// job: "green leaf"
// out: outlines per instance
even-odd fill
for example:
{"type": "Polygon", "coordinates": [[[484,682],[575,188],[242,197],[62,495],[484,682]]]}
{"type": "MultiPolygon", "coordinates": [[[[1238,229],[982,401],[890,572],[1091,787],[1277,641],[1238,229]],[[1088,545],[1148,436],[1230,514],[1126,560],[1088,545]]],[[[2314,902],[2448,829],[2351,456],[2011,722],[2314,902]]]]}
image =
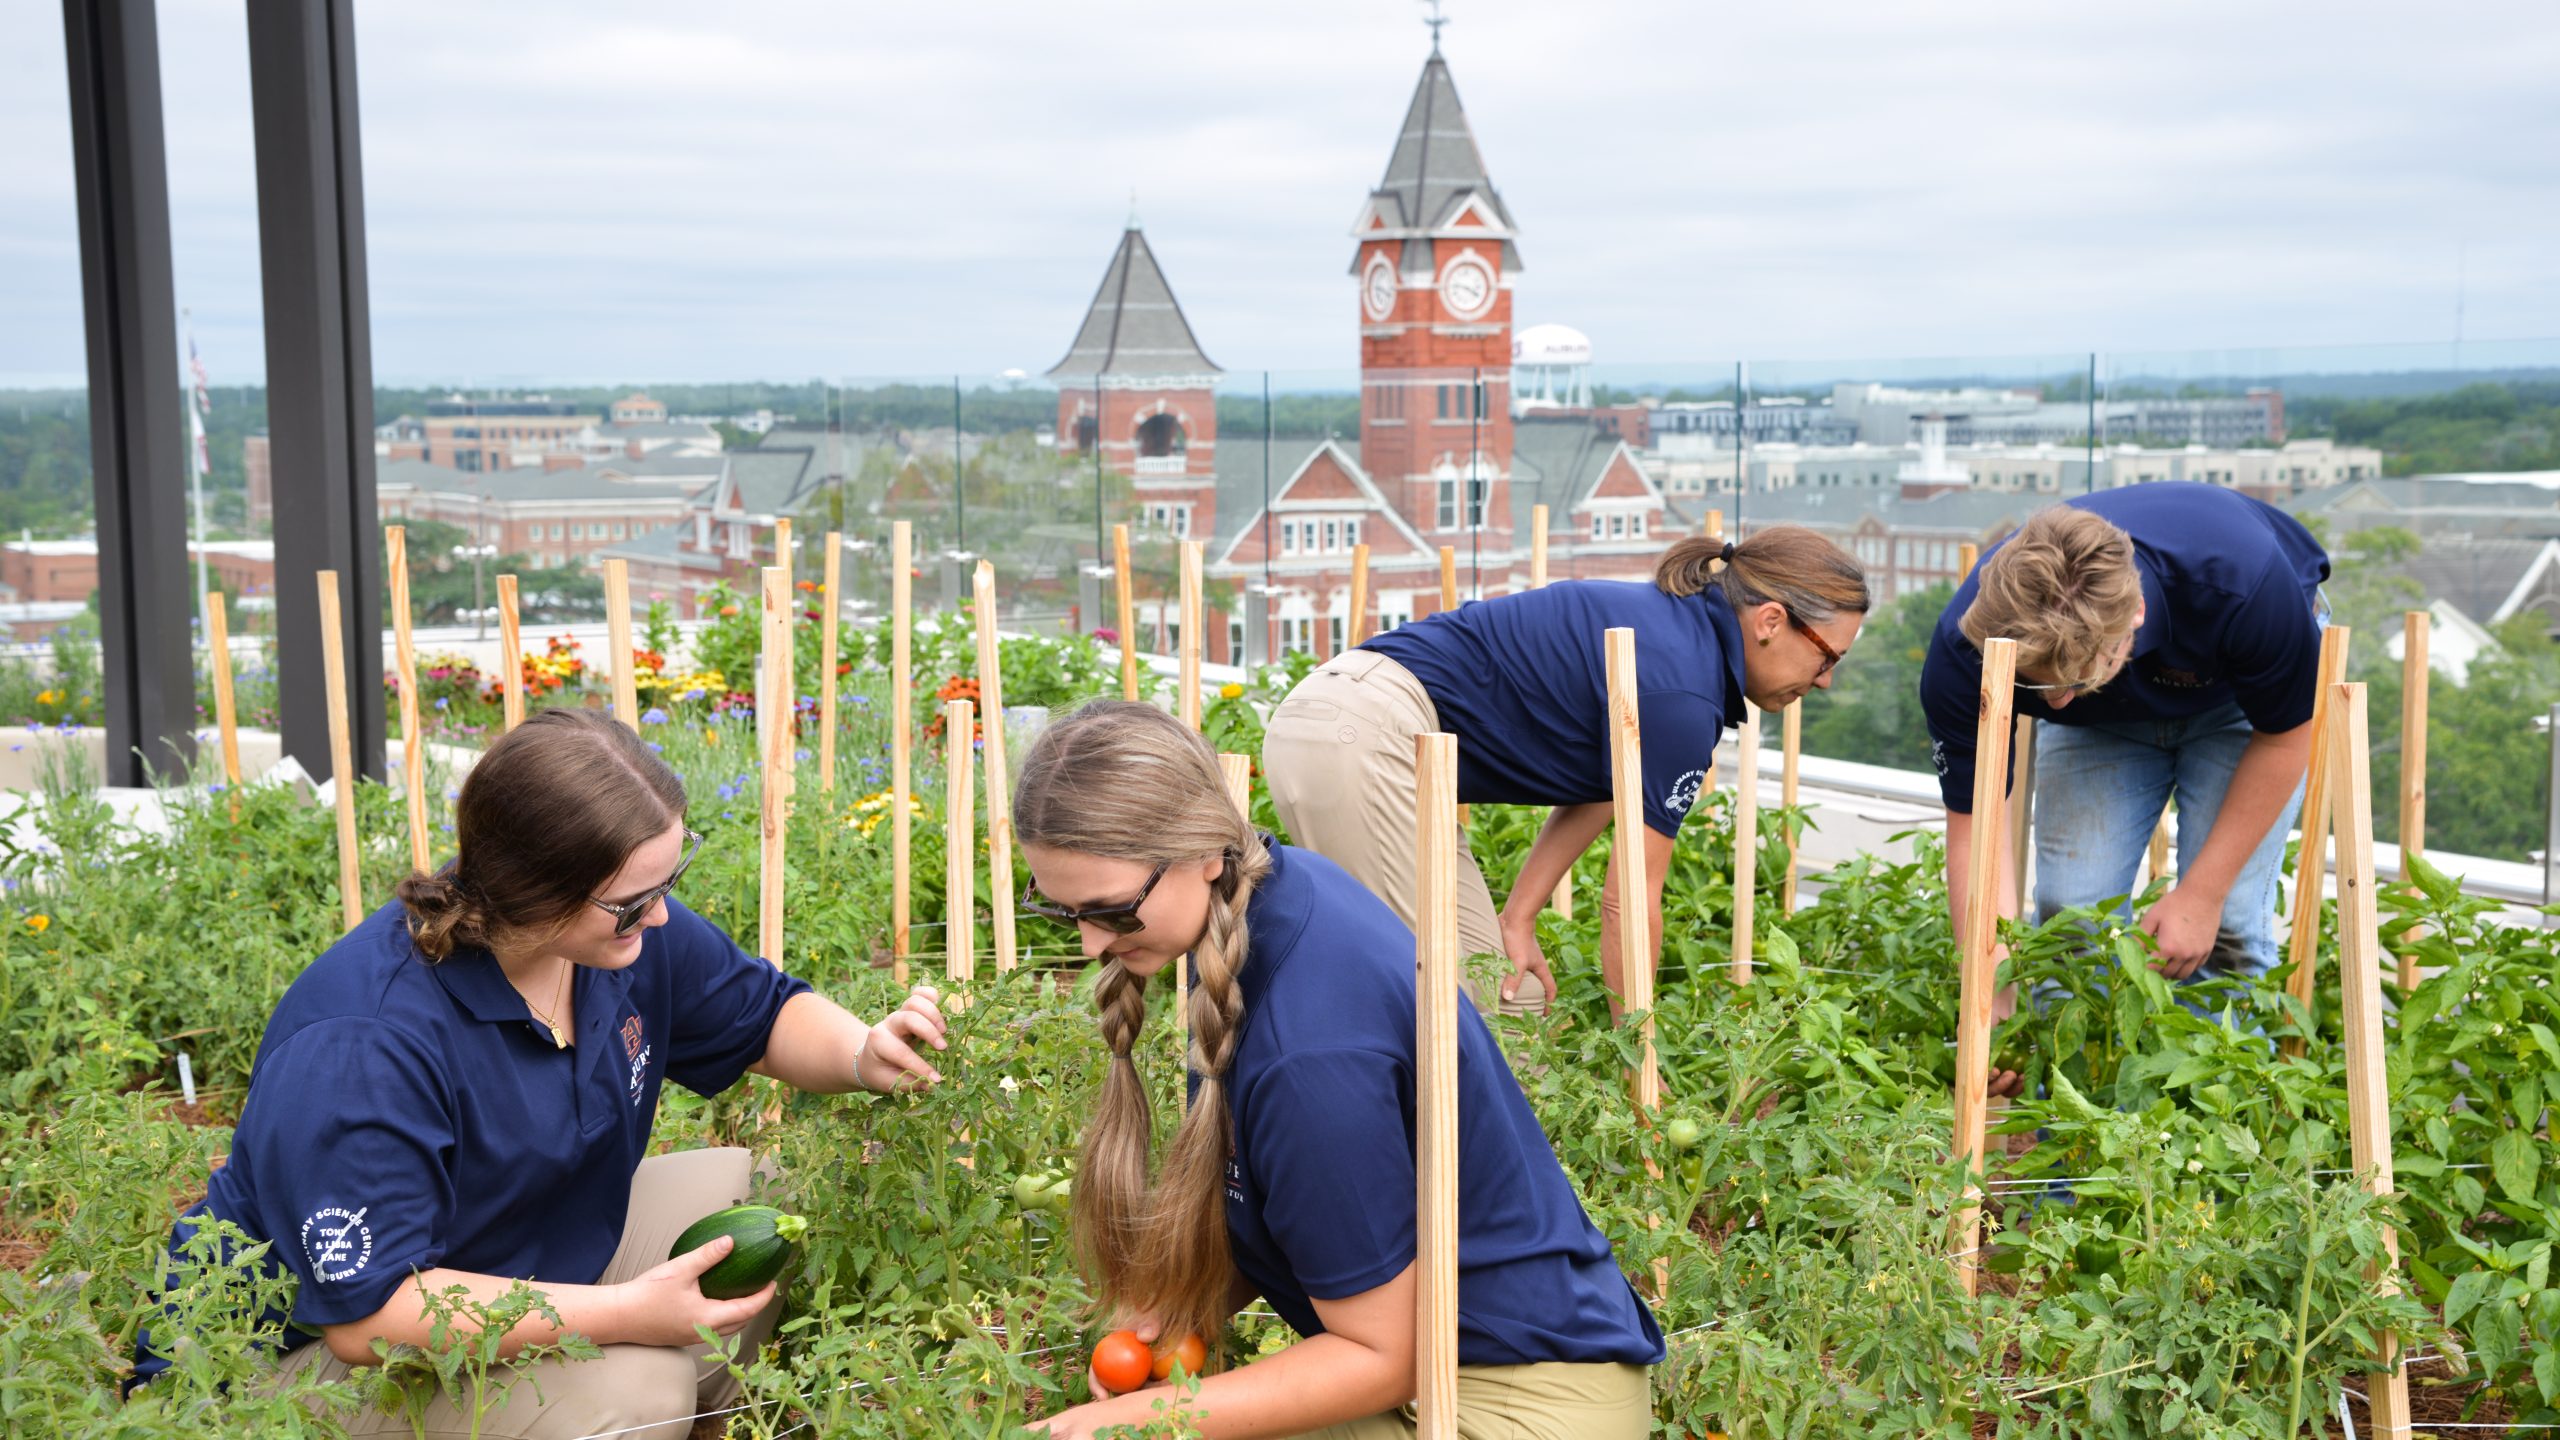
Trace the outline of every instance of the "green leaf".
{"type": "Polygon", "coordinates": [[[2453,1282],[2444,1302],[2445,1321],[2449,1325],[2460,1325],[2464,1316],[2493,1294],[2501,1277],[2496,1272],[2488,1270],[2472,1270],[2464,1273],[2453,1282]]]}
{"type": "Polygon", "coordinates": [[[2195,1055],[2182,1060],[2170,1073],[2163,1083],[2168,1090],[2184,1089],[2200,1080],[2223,1074],[2228,1067],[2220,1057],[2211,1055],[2195,1055]]]}
{"type": "Polygon", "coordinates": [[[2546,1405],[2560,1403],[2560,1348],[2545,1347],[2535,1360],[2532,1371],[2541,1398],[2546,1405]]]}
{"type": "Polygon", "coordinates": [[[2531,1134],[2518,1127],[2504,1130],[2491,1148],[2492,1172],[2500,1190],[2513,1200],[2532,1201],[2541,1160],[2531,1134]]]}
{"type": "Polygon", "coordinates": [[[2473,1347],[2491,1376],[2495,1376],[2513,1366],[2521,1355],[2523,1314],[2518,1306],[2503,1303],[2486,1307],[2480,1311],[2469,1333],[2473,1347]]]}
{"type": "Polygon", "coordinates": [[[2535,1040],[2537,1045],[2555,1065],[2560,1065],[2560,1039],[2548,1026],[2538,1023],[2531,1023],[2526,1027],[2535,1040]]]}

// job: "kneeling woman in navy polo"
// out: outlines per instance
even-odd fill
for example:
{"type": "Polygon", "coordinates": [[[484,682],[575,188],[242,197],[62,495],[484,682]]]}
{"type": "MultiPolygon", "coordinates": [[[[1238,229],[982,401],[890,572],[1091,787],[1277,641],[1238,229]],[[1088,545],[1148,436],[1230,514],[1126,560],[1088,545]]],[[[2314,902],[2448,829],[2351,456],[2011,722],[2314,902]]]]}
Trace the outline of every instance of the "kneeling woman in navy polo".
{"type": "MultiPolygon", "coordinates": [[[[1211,750],[1189,729],[1150,706],[1098,701],[1045,732],[1026,759],[1015,805],[1016,828],[1035,882],[1034,908],[1077,925],[1087,955],[1106,962],[1095,989],[1110,1060],[1074,1191],[1073,1237],[1101,1303],[1144,1338],[1217,1335],[1241,1305],[1260,1295],[1303,1337],[1296,1345],[1201,1384],[1195,1414],[1202,1435],[1409,1436],[1412,1422],[1395,1412],[1415,1397],[1415,938],[1393,912],[1335,863],[1258,835],[1230,804],[1211,750]],[[1195,1091],[1157,1182],[1150,1186],[1148,1102],[1132,1058],[1151,980],[1188,952],[1195,961],[1187,1008],[1195,1091]]],[[[1646,1435],[1652,1423],[1647,1367],[1665,1356],[1661,1334],[1584,1211],[1489,1031],[1470,1007],[1459,1029],[1459,1405],[1467,1432],[1605,1440],[1646,1435]]],[[[1045,1421],[1054,1438],[1147,1421],[1163,1392],[1106,1396],[1045,1421]]]]}
{"type": "MultiPolygon", "coordinates": [[[[509,1352],[575,1332],[603,1346],[602,1360],[544,1364],[480,1424],[439,1398],[427,1426],[492,1436],[573,1436],[671,1422],[720,1403],[725,1374],[703,1363],[695,1327],[754,1337],[771,1328],[780,1304],[774,1287],[726,1302],[705,1298],[695,1278],[730,1251],[726,1237],[671,1261],[666,1252],[684,1226],[747,1195],[751,1167],[742,1149],[645,1156],[663,1082],[715,1095],[752,1070],[813,1093],[928,1085],[940,1078],[913,1045],[945,1045],[933,991],[921,988],[883,1021],[868,1025],[736,944],[670,897],[696,847],[680,779],[626,728],[593,711],[542,711],[490,747],[463,784],[456,809],[458,858],[436,876],[412,874],[388,904],[321,955],[290,987],[264,1031],[230,1159],[176,1230],[179,1245],[208,1212],[263,1240],[297,1280],[283,1365],[344,1369],[374,1362],[373,1341],[425,1342],[422,1294],[459,1285],[488,1302],[520,1278],[545,1292],[561,1323],[530,1317],[506,1337],[509,1352]]],[[[409,1432],[405,1419],[360,1416],[355,1433],[409,1432]]],[[[144,1382],[167,1365],[144,1338],[136,1375],[144,1382]]]]}
{"type": "MultiPolygon", "coordinates": [[[[1500,997],[1520,1000],[1522,977],[1536,976],[1542,998],[1554,990],[1537,935],[1537,916],[1557,884],[1610,823],[1612,792],[1604,632],[1620,626],[1634,630],[1643,746],[1644,867],[1656,948],[1662,940],[1661,898],[1675,838],[1694,802],[1714,784],[1714,756],[1723,731],[1745,719],[1744,700],[1774,711],[1829,683],[1834,667],[1855,642],[1871,600],[1861,569],[1848,553],[1809,528],[1776,525],[1734,544],[1703,536],[1677,541],[1662,554],[1651,584],[1581,579],[1470,603],[1378,635],[1308,674],[1272,715],[1262,756],[1278,815],[1292,839],[1344,866],[1408,923],[1413,923],[1415,735],[1438,731],[1458,736],[1460,801],[1555,807],[1521,865],[1498,919],[1479,865],[1459,864],[1458,934],[1465,953],[1501,953],[1514,963],[1500,997]]],[[[1621,990],[1614,902],[1603,899],[1600,948],[1613,1010],[1621,990]]],[[[1614,852],[1603,896],[1617,895],[1614,852]]]]}

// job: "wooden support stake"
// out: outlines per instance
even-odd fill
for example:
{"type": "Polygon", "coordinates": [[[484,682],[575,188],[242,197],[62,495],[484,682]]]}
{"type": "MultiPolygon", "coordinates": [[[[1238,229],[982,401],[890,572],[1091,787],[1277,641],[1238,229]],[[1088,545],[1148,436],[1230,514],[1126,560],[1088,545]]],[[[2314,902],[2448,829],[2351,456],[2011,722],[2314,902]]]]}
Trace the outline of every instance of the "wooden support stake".
{"type": "Polygon", "coordinates": [[[1248,825],[1252,825],[1251,791],[1252,757],[1245,754],[1221,752],[1218,757],[1221,772],[1231,800],[1248,825]]]}
{"type": "Polygon", "coordinates": [[[1758,825],[1757,788],[1761,723],[1758,710],[1745,700],[1743,721],[1739,727],[1734,829],[1732,947],[1729,979],[1738,986],[1750,983],[1753,971],[1758,825]]]}
{"type": "Polygon", "coordinates": [[[1180,680],[1179,716],[1185,724],[1197,732],[1202,725],[1201,666],[1204,613],[1203,578],[1203,548],[1200,541],[1184,541],[1180,550],[1181,623],[1178,647],[1178,669],[1180,680]]]}
{"type": "Polygon", "coordinates": [[[1984,642],[1972,815],[1972,843],[1967,873],[1965,926],[1960,936],[1961,982],[1954,1095],[1955,1149],[1968,1168],[1968,1181],[1954,1231],[1954,1263],[1967,1295],[1977,1294],[1980,1274],[1980,1177],[1985,1156],[1993,1002],[1997,985],[1995,953],[2003,843],[2007,830],[2009,747],[2001,742],[2011,735],[2017,645],[2011,639],[1993,638],[1984,642]]]}
{"type": "Polygon", "coordinates": [[[1010,973],[1018,960],[1013,892],[1013,824],[1011,818],[1002,679],[993,563],[981,559],[974,572],[973,588],[980,702],[985,716],[984,767],[987,812],[989,892],[997,973],[1010,973]]]}
{"type": "Polygon", "coordinates": [[[1125,523],[1112,526],[1114,549],[1117,630],[1123,695],[1124,700],[1134,702],[1140,698],[1132,586],[1129,528],[1125,523]]]}
{"type": "Polygon", "coordinates": [[[912,613],[913,549],[912,522],[894,521],[891,545],[893,623],[891,680],[893,901],[892,931],[893,981],[902,986],[909,982],[911,945],[911,835],[913,718],[912,713],[912,613]]]}
{"type": "MultiPolygon", "coordinates": [[[[2384,952],[2379,935],[2369,771],[2367,699],[2363,683],[2326,686],[2329,783],[2336,802],[2340,971],[2348,1074],[2351,1162],[2360,1183],[2377,1196],[2389,1196],[2396,1187],[2382,1019],[2381,964],[2384,952]]],[[[2405,1369],[2398,1368],[2397,1335],[2384,1331],[2375,1358],[2394,1371],[2369,1378],[2370,1432],[2379,1437],[2408,1437],[2411,1421],[2405,1369]]],[[[2373,1284],[2385,1296],[2398,1293],[2396,1231],[2386,1229],[2383,1236],[2387,1262],[2372,1271],[2373,1284]]]]}
{"type": "Polygon", "coordinates": [[[1354,546],[1349,593],[1349,615],[1346,627],[1347,646],[1358,647],[1369,637],[1369,581],[1370,547],[1364,542],[1354,546]]]}
{"type": "Polygon", "coordinates": [[[2146,856],[2149,882],[2156,882],[2169,876],[2170,838],[2167,816],[2168,812],[2165,808],[2149,839],[2146,856]]]}
{"type": "Polygon", "coordinates": [[[1459,607],[1460,602],[1457,579],[1455,549],[1450,546],[1443,546],[1439,548],[1440,582],[1440,610],[1452,611],[1459,607]]]}
{"type": "MultiPolygon", "coordinates": [[[[227,620],[227,606],[224,594],[218,589],[207,592],[205,603],[208,649],[208,668],[213,690],[225,783],[236,791],[241,779],[233,664],[227,620]]],[[[237,797],[232,800],[236,814],[237,797]]]]}
{"type": "Polygon", "coordinates": [[[946,793],[946,978],[955,990],[946,1000],[946,1008],[956,1008],[965,1001],[960,989],[974,980],[975,836],[972,733],[976,722],[975,706],[969,700],[948,700],[943,707],[946,793]]]}
{"type": "MultiPolygon", "coordinates": [[[[1549,507],[1541,503],[1532,507],[1530,583],[1532,589],[1544,589],[1550,582],[1549,507]]],[[[1564,876],[1558,881],[1550,901],[1551,906],[1561,918],[1571,920],[1574,914],[1574,882],[1573,865],[1569,862],[1564,876]]]]}
{"type": "Polygon", "coordinates": [[[1644,860],[1643,779],[1634,630],[1621,627],[1605,631],[1606,671],[1612,735],[1611,752],[1614,811],[1613,850],[1618,891],[1623,1007],[1628,1013],[1642,1012],[1640,1063],[1630,1079],[1635,1104],[1648,1116],[1660,1106],[1660,1089],[1653,1009],[1652,942],[1644,860]]]}
{"type": "MultiPolygon", "coordinates": [[[[2400,881],[2412,884],[2413,860],[2422,858],[2425,851],[2427,735],[2427,721],[2431,675],[2429,656],[2430,612],[2413,610],[2404,613],[2404,643],[2399,811],[2400,881]]],[[[2405,953],[2399,957],[2397,978],[2404,993],[2415,989],[2419,979],[2416,955],[2405,953]]]]}
{"type": "Polygon", "coordinates": [[[523,722],[526,704],[523,673],[523,655],[518,592],[518,576],[502,573],[496,579],[500,626],[500,675],[504,731],[510,732],[523,722]]]}
{"type": "Polygon", "coordinates": [[[785,591],[791,591],[796,568],[793,538],[793,520],[787,516],[777,518],[775,525],[775,556],[773,564],[785,572],[785,591]]]}
{"type": "Polygon", "coordinates": [[[329,714],[333,809],[336,823],[342,915],[345,928],[351,931],[363,920],[360,857],[354,790],[357,784],[350,736],[344,629],[339,571],[325,569],[317,573],[320,631],[326,699],[329,714]]]}
{"type": "MultiPolygon", "coordinates": [[[[635,652],[631,620],[627,561],[607,558],[603,575],[611,673],[611,695],[615,717],[636,732],[639,722],[636,687],[635,652]]],[[[788,581],[785,577],[785,605],[787,614],[788,581]]]]}
{"type": "Polygon", "coordinates": [[[1781,803],[1787,817],[1784,822],[1788,867],[1781,887],[1781,914],[1792,915],[1796,907],[1798,894],[1799,847],[1798,822],[1795,813],[1799,799],[1802,716],[1800,697],[1784,709],[1782,724],[1782,782],[1781,803]]]}
{"type": "Polygon", "coordinates": [[[819,753],[821,793],[832,794],[835,784],[835,763],[841,681],[838,677],[842,532],[831,531],[826,534],[826,552],[822,567],[820,683],[820,740],[819,753]]]}
{"type": "Polygon", "coordinates": [[[399,711],[403,759],[402,765],[412,868],[422,874],[431,873],[425,795],[424,750],[417,682],[416,653],[411,615],[411,588],[403,525],[384,526],[390,599],[395,639],[395,671],[400,693],[399,711]]]}
{"type": "MultiPolygon", "coordinates": [[[[2317,949],[2330,834],[2330,710],[2333,688],[2344,680],[2351,630],[2334,624],[2323,631],[2319,660],[2312,735],[2299,823],[2301,838],[2292,886],[2288,954],[2292,969],[2287,991],[2316,1017],[2313,1007],[2317,988],[2317,949]]],[[[2303,1046],[2297,1038],[2287,1038],[2280,1047],[2287,1057],[2301,1054],[2303,1046]]]]}
{"type": "Polygon", "coordinates": [[[1978,559],[1978,547],[1972,542],[1964,542],[1959,545],[1956,581],[1959,585],[1972,574],[1978,559]]]}
{"type": "Polygon", "coordinates": [[[791,689],[790,580],[783,566],[762,568],[762,676],[758,708],[774,708],[770,725],[762,727],[761,777],[760,954],[778,968],[787,969],[783,912],[790,764],[792,740],[789,712],[791,689]]]}
{"type": "Polygon", "coordinates": [[[1456,806],[1457,737],[1444,733],[1417,735],[1416,1006],[1417,1324],[1417,1440],[1456,1440],[1458,1365],[1458,1012],[1460,981],[1456,894],[1457,841],[1456,806]]]}
{"type": "MultiPolygon", "coordinates": [[[[1706,512],[1705,533],[1710,540],[1721,540],[1724,535],[1724,520],[1723,511],[1719,508],[1711,508],[1706,512]]],[[[1709,574],[1719,573],[1724,567],[1720,558],[1709,561],[1709,574]]]]}

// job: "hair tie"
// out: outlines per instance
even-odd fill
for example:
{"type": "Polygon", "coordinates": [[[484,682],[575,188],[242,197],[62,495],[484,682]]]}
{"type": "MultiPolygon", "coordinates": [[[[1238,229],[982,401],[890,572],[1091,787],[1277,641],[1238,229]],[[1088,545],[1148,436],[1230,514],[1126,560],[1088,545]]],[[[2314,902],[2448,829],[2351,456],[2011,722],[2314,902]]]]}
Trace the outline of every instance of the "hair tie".
{"type": "Polygon", "coordinates": [[[1736,544],[1730,540],[1726,540],[1722,546],[1718,558],[1720,562],[1729,565],[1733,562],[1737,552],[1736,544]]]}

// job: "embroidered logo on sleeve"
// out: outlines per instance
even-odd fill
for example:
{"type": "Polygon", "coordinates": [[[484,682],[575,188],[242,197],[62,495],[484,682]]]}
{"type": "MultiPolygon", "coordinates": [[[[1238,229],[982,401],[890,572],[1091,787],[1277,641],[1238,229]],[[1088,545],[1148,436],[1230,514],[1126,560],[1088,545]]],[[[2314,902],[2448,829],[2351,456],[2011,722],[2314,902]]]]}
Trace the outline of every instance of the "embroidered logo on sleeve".
{"type": "Polygon", "coordinates": [[[1937,774],[1942,778],[1946,777],[1950,770],[1950,762],[1944,742],[1940,740],[1933,739],[1930,746],[1931,760],[1937,774]]]}
{"type": "Polygon", "coordinates": [[[630,1102],[636,1107],[642,1099],[648,1067],[653,1053],[645,1041],[643,1021],[635,1014],[624,1021],[619,1032],[625,1047],[629,1067],[628,1090],[630,1102]]]}
{"type": "Polygon", "coordinates": [[[369,1227],[363,1223],[370,1206],[352,1212],[336,1207],[321,1208],[305,1221],[300,1235],[315,1280],[329,1282],[345,1280],[364,1270],[369,1261],[374,1242],[369,1227]]]}
{"type": "Polygon", "coordinates": [[[1694,769],[1681,776],[1672,786],[1666,798],[1666,807],[1674,814],[1684,815],[1696,804],[1706,779],[1706,772],[1701,769],[1694,769]]]}

